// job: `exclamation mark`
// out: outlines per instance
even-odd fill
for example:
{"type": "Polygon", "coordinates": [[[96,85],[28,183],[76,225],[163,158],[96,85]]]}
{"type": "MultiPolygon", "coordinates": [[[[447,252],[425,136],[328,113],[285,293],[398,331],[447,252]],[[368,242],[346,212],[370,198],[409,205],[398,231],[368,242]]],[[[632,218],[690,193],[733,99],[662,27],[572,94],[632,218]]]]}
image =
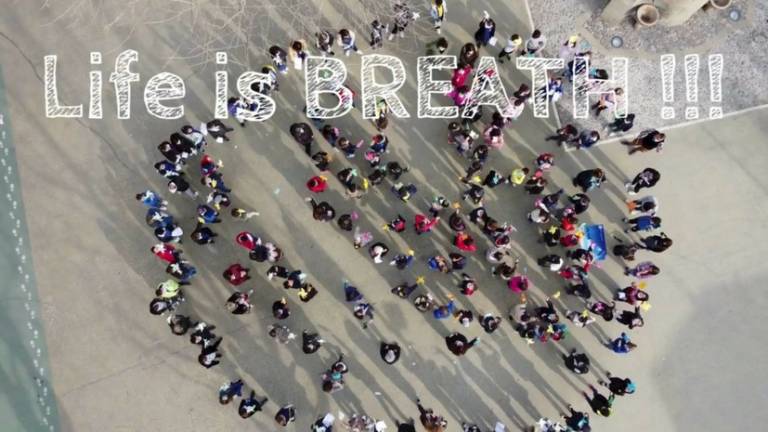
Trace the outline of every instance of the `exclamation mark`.
{"type": "MultiPolygon", "coordinates": [[[[671,54],[666,54],[661,56],[661,63],[660,63],[662,83],[662,90],[663,102],[666,104],[670,104],[674,102],[674,73],[676,64],[675,55],[671,54]]],[[[675,111],[673,107],[669,106],[663,106],[661,110],[661,118],[667,120],[675,118],[675,111]]]]}
{"type": "Polygon", "coordinates": [[[689,106],[698,102],[698,83],[699,61],[699,55],[695,54],[685,55],[684,61],[686,88],[686,99],[689,105],[685,110],[685,118],[688,120],[693,120],[699,118],[699,108],[696,106],[689,106]]]}
{"type": "Polygon", "coordinates": [[[715,55],[709,55],[708,59],[710,80],[710,99],[713,104],[719,104],[716,106],[711,106],[709,115],[711,119],[719,119],[723,117],[723,113],[722,106],[718,105],[722,103],[722,89],[723,63],[723,54],[717,54],[715,55]]]}

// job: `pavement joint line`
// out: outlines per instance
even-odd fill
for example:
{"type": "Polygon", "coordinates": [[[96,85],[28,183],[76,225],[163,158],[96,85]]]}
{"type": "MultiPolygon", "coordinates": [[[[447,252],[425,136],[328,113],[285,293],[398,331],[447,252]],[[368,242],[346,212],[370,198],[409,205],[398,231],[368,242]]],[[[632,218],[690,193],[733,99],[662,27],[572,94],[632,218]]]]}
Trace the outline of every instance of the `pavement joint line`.
{"type": "MultiPolygon", "coordinates": [[[[532,32],[536,28],[535,24],[533,20],[532,13],[530,7],[529,0],[523,0],[531,29],[532,32]]],[[[561,119],[560,118],[557,105],[556,103],[552,103],[552,111],[554,111],[554,118],[558,129],[562,127],[561,119]]],[[[547,103],[549,103],[549,99],[547,96],[547,103]]]]}
{"type": "MultiPolygon", "coordinates": [[[[701,118],[691,121],[686,121],[667,126],[660,127],[661,131],[671,130],[694,125],[712,121],[716,121],[743,114],[764,109],[768,109],[768,103],[730,112],[724,114],[719,118],[701,118]]],[[[609,139],[600,141],[591,147],[596,147],[607,144],[612,144],[612,143],[627,139],[632,135],[628,134],[624,134],[619,136],[609,138],[609,139]]],[[[570,152],[577,151],[578,149],[571,147],[565,148],[565,152],[570,152]]]]}

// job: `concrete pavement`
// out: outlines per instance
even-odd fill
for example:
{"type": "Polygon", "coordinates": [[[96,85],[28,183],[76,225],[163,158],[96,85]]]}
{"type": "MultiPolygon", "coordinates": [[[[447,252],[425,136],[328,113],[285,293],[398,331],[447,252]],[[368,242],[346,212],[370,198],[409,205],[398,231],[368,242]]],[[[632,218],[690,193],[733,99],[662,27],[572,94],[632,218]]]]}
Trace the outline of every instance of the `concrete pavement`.
{"type": "MultiPolygon", "coordinates": [[[[514,431],[530,425],[541,416],[556,417],[569,402],[587,411],[581,393],[597,376],[578,377],[565,370],[555,344],[527,346],[506,321],[498,333],[484,335],[478,348],[459,360],[446,351],[442,337],[461,328],[454,322],[436,322],[387,292],[392,286],[425,274],[429,290],[441,299],[456,291],[454,278],[429,273],[423,262],[432,254],[449,250],[450,233],[444,225],[428,236],[383,234],[379,226],[398,212],[409,218],[437,193],[458,199],[463,163],[445,143],[445,120],[394,119],[388,132],[394,157],[408,162],[421,192],[409,206],[394,201],[384,186],[357,202],[347,201],[336,181],[325,197],[341,212],[358,211],[361,225],[385,240],[393,252],[416,249],[418,262],[408,274],[377,265],[351,247],[351,239],[334,227],[311,220],[304,183],[315,171],[286,131],[300,116],[302,80],[294,71],[281,82],[277,113],[271,121],[236,130],[231,145],[210,144],[209,152],[222,160],[235,202],[262,214],[243,225],[228,220],[218,228],[222,240],[210,249],[185,243],[185,252],[201,272],[188,291],[184,311],[218,325],[225,362],[207,372],[196,363],[197,347],[170,334],[165,323],[146,311],[155,284],[165,279],[162,267],[147,249],[155,242],[132,195],[149,187],[161,191],[163,182],[150,166],[161,157],[154,147],[185,122],[158,121],[145,114],[137,85],[133,95],[134,115],[130,121],[115,120],[112,89],[105,90],[105,120],[44,120],[41,75],[44,54],[59,53],[62,100],[87,103],[88,52],[104,48],[106,67],[116,54],[105,49],[128,37],[123,46],[139,50],[142,81],[164,69],[186,78],[188,123],[209,119],[213,100],[212,69],[192,69],[182,61],[165,62],[173,53],[174,28],[148,29],[103,40],[90,39],[86,28],[40,27],[56,14],[20,3],[0,18],[0,50],[14,135],[55,391],[62,430],[271,430],[277,404],[296,403],[299,431],[324,412],[364,412],[388,422],[418,415],[412,400],[417,396],[449,419],[449,430],[457,430],[462,420],[492,426],[498,419],[514,431]],[[245,252],[230,241],[243,228],[275,241],[286,251],[287,266],[306,270],[322,294],[306,306],[290,297],[293,314],[287,323],[293,330],[317,329],[329,343],[315,356],[305,356],[297,343],[278,347],[264,329],[272,320],[268,306],[286,292],[263,277],[266,267],[253,263],[256,306],[252,314],[233,318],[222,307],[230,291],[219,275],[233,261],[248,262],[245,252]],[[237,375],[270,399],[265,412],[245,421],[215,400],[218,386],[237,375]],[[342,298],[341,282],[348,279],[376,304],[376,322],[363,331],[342,298]],[[329,396],[320,391],[319,376],[341,350],[348,356],[351,370],[346,390],[329,396]],[[398,341],[405,350],[398,365],[389,368],[377,357],[380,340],[398,341]]],[[[658,168],[664,176],[654,192],[660,199],[665,231],[676,241],[671,251],[654,258],[663,273],[649,284],[653,308],[646,313],[646,326],[631,333],[640,348],[628,357],[618,357],[600,345],[602,338],[618,336],[621,325],[600,323],[595,329],[575,329],[561,347],[585,349],[593,358],[594,369],[632,377],[638,384],[638,394],[618,400],[613,418],[592,420],[596,430],[731,430],[764,422],[766,370],[757,367],[767,341],[758,324],[766,303],[759,283],[765,276],[768,182],[762,143],[768,135],[765,110],[670,132],[664,153],[628,157],[620,145],[601,146],[586,152],[560,152],[542,140],[553,130],[553,121],[534,120],[527,111],[509,133],[505,147],[488,165],[505,171],[530,162],[540,151],[557,151],[552,183],[573,192],[569,178],[584,168],[604,167],[610,183],[595,192],[588,218],[614,232],[623,213],[623,181],[648,165],[658,168]]],[[[488,199],[490,213],[519,227],[514,244],[534,284],[530,298],[535,303],[561,289],[558,279],[537,269],[534,260],[545,252],[524,218],[533,201],[519,190],[496,188],[488,199]]],[[[493,280],[481,254],[469,261],[468,272],[480,280],[480,293],[458,301],[476,311],[491,311],[503,315],[516,300],[498,280],[493,280]]],[[[482,9],[454,3],[444,30],[454,49],[472,35],[482,9]]],[[[602,298],[629,282],[611,257],[594,274],[597,295],[602,298]]],[[[508,9],[493,5],[498,26],[528,31],[522,4],[508,9]]],[[[374,129],[356,112],[334,123],[356,138],[369,136],[374,129]]],[[[193,229],[193,203],[181,197],[171,197],[171,210],[188,233],[193,229]]],[[[415,52],[402,54],[385,43],[386,52],[398,53],[410,68],[405,103],[414,112],[415,52]]],[[[359,57],[345,58],[353,87],[358,81],[359,57]]],[[[508,89],[522,82],[522,75],[511,69],[502,74],[508,89]]],[[[287,27],[274,31],[275,40],[288,41],[287,27]]],[[[560,306],[576,307],[578,302],[563,295],[560,306]]],[[[479,336],[483,331],[475,325],[464,333],[479,336]]],[[[337,15],[331,15],[328,27],[340,27],[337,15]]],[[[348,164],[335,160],[334,173],[348,164]]],[[[430,34],[426,22],[418,32],[430,34]]]]}

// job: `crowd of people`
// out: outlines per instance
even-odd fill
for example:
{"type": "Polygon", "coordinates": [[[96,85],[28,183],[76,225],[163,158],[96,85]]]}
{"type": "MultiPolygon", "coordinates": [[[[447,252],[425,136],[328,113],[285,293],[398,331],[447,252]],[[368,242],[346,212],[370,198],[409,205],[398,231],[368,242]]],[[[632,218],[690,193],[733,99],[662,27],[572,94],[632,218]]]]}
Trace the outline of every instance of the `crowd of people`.
{"type": "MultiPolygon", "coordinates": [[[[578,130],[575,124],[565,124],[540,145],[550,147],[527,166],[502,167],[494,156],[504,145],[505,132],[516,126],[534,91],[544,91],[554,103],[591,53],[579,51],[578,36],[569,37],[558,49],[568,67],[552,73],[547,88],[531,90],[525,83],[514,92],[507,110],[488,112],[489,106],[475,105],[471,117],[447,122],[447,142],[467,167],[460,175],[461,193],[453,199],[437,193],[426,208],[406,218],[407,205],[393,214],[380,233],[362,230],[358,212],[338,214],[333,204],[322,198],[334,176],[349,199],[359,199],[374,188],[388,188],[393,200],[407,203],[418,194],[428,194],[429,186],[414,183],[408,164],[391,156],[390,147],[396,145],[385,135],[391,119],[386,101],[377,101],[375,132],[368,140],[347,136],[340,126],[304,114],[287,130],[315,168],[307,171],[308,215],[320,223],[334,223],[349,239],[352,248],[364,250],[376,266],[385,263],[401,271],[417,265],[435,272],[459,274],[456,295],[472,297],[480,288],[471,271],[470,256],[479,256],[492,266],[492,276],[518,299],[507,312],[512,329],[529,344],[564,342],[574,327],[594,326],[598,319],[618,322],[628,328],[614,339],[602,341],[614,353],[627,354],[638,347],[630,340],[630,332],[643,325],[649,299],[644,280],[660,274],[660,267],[650,260],[634,263],[637,252],[648,256],[664,252],[672,246],[672,239],[662,232],[657,197],[628,198],[624,233],[641,235],[635,239],[617,238],[611,250],[633,280],[607,301],[594,294],[590,273],[596,266],[596,245],[590,243],[579,227],[589,220],[589,206],[607,177],[599,167],[581,171],[572,178],[573,194],[552,184],[549,173],[555,165],[559,145],[586,150],[600,142],[600,130],[578,130]],[[562,278],[566,293],[583,303],[582,310],[563,308],[558,292],[534,306],[526,294],[534,287],[512,252],[517,228],[497,214],[492,216],[486,206],[486,190],[504,188],[521,188],[529,198],[517,198],[528,206],[528,229],[537,231],[546,250],[536,261],[541,268],[562,278]],[[411,218],[414,236],[428,236],[435,230],[451,233],[452,247],[447,257],[440,254],[427,256],[420,251],[391,251],[386,239],[393,234],[407,237],[411,218]]],[[[214,119],[198,128],[186,124],[157,147],[163,159],[153,166],[166,183],[168,193],[196,202],[195,229],[188,235],[197,246],[221,241],[214,229],[218,223],[244,223],[259,213],[238,207],[224,178],[223,163],[212,155],[207,140],[226,143],[235,129],[214,119]]],[[[146,190],[135,197],[147,207],[146,220],[158,242],[151,249],[165,267],[168,278],[157,285],[149,312],[165,316],[174,335],[190,334],[190,341],[200,346],[199,364],[208,369],[216,366],[222,359],[214,326],[179,313],[186,298],[182,288],[193,283],[198,270],[185,256],[180,246],[186,234],[159,192],[146,190]]],[[[504,62],[519,56],[540,56],[548,43],[541,31],[535,29],[527,39],[513,33],[496,53],[496,23],[486,11],[471,40],[458,49],[459,63],[451,78],[453,89],[445,96],[460,108],[469,105],[471,82],[484,79],[474,69],[482,49],[504,62]]],[[[274,242],[243,229],[233,240],[271,281],[278,281],[287,292],[294,289],[300,302],[309,303],[321,292],[308,273],[283,266],[285,251],[274,242]]],[[[455,319],[463,329],[475,322],[490,336],[506,321],[500,316],[460,308],[454,294],[440,300],[426,288],[424,277],[392,287],[391,292],[434,320],[455,319]]],[[[279,89],[279,76],[301,68],[311,50],[306,41],[299,39],[289,42],[287,51],[276,45],[267,49],[273,63],[262,70],[269,78],[254,84],[253,89],[266,95],[279,89]]],[[[593,385],[583,395],[595,415],[611,416],[615,399],[636,392],[634,380],[594,371],[607,395],[593,385]]],[[[380,49],[395,37],[403,37],[409,26],[421,17],[406,2],[396,2],[392,23],[371,22],[369,48],[380,49]]],[[[221,272],[224,281],[232,286],[232,294],[222,300],[227,311],[235,315],[249,314],[253,291],[242,288],[251,278],[251,269],[236,261],[221,272]]],[[[218,389],[221,405],[240,397],[238,412],[244,419],[260,411],[269,399],[256,397],[255,389],[243,396],[245,382],[237,378],[218,389]]],[[[323,56],[335,56],[334,45],[347,55],[361,52],[354,31],[342,29],[337,32],[319,31],[313,47],[323,56]]],[[[591,430],[589,414],[571,405],[559,421],[542,417],[536,425],[543,432],[591,430]]],[[[265,332],[279,344],[288,344],[297,337],[288,324],[291,311],[285,296],[271,304],[275,321],[265,332]]],[[[366,329],[374,321],[375,307],[349,280],[341,286],[354,318],[366,329]]],[[[320,375],[319,386],[328,394],[345,389],[345,375],[352,373],[343,354],[320,375]]],[[[630,154],[663,148],[664,134],[651,129],[626,142],[630,154]]],[[[444,335],[447,350],[457,356],[467,355],[481,340],[457,330],[444,335]]],[[[625,183],[628,196],[653,187],[662,175],[650,166],[625,183]]],[[[343,421],[350,431],[382,431],[387,427],[383,420],[356,413],[343,421]]],[[[562,357],[566,368],[578,375],[590,374],[590,354],[571,350],[562,357]]],[[[448,421],[416,400],[420,422],[429,431],[444,431],[448,421]]],[[[602,95],[594,103],[595,116],[613,115],[624,92],[618,87],[613,93],[602,95]]],[[[247,123],[245,112],[257,109],[253,100],[233,98],[229,102],[229,114],[244,127],[247,123]]],[[[609,134],[626,133],[633,128],[634,114],[621,113],[604,124],[609,134]]],[[[429,18],[439,36],[447,14],[446,0],[431,0],[429,18]]],[[[321,349],[325,341],[316,333],[305,329],[301,336],[302,351],[309,356],[321,349]]],[[[398,362],[402,350],[397,342],[381,340],[380,359],[390,365],[398,362]]],[[[296,419],[296,408],[291,403],[281,405],[274,418],[277,424],[284,427],[296,419]]],[[[330,432],[339,420],[329,413],[314,421],[311,430],[330,432]]],[[[427,54],[449,53],[447,39],[440,37],[426,45],[427,54]]],[[[399,432],[416,431],[413,418],[395,422],[399,432]]],[[[591,78],[608,79],[606,70],[589,65],[591,78]]],[[[465,432],[481,432],[481,427],[468,422],[461,425],[465,432]]],[[[495,430],[505,430],[499,422],[495,430]]]]}

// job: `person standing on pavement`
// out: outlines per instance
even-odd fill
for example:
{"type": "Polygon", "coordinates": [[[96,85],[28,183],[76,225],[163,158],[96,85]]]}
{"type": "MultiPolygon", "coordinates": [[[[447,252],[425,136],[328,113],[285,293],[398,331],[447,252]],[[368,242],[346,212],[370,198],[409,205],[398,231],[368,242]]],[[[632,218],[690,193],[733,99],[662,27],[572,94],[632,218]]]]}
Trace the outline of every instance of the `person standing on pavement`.
{"type": "Polygon", "coordinates": [[[306,59],[310,54],[306,49],[307,48],[305,40],[297,40],[292,42],[289,48],[289,57],[293,63],[295,69],[300,70],[303,68],[304,63],[306,59]]]}
{"type": "Polygon", "coordinates": [[[374,20],[371,24],[370,39],[369,44],[373,50],[374,49],[381,48],[383,44],[383,38],[384,34],[387,30],[387,26],[381,24],[380,20],[374,20]]]}
{"type": "Polygon", "coordinates": [[[474,68],[476,62],[479,56],[478,49],[473,43],[469,42],[462,46],[459,57],[458,62],[458,68],[462,68],[467,65],[474,68]]]}
{"type": "Polygon", "coordinates": [[[167,210],[167,201],[162,199],[159,195],[149,189],[143,192],[136,195],[136,199],[151,209],[157,209],[163,211],[167,210]]]}
{"type": "Polygon", "coordinates": [[[581,188],[584,193],[588,192],[596,188],[600,187],[605,180],[605,173],[600,169],[592,169],[590,170],[585,170],[579,173],[573,180],[573,185],[581,188]]]}
{"type": "Polygon", "coordinates": [[[332,49],[333,43],[333,37],[332,33],[326,30],[321,30],[315,34],[316,38],[316,48],[318,48],[324,57],[327,56],[334,56],[335,54],[332,49]]]}
{"type": "Polygon", "coordinates": [[[579,37],[577,36],[570,36],[560,47],[558,55],[559,58],[563,59],[566,64],[570,62],[577,56],[580,51],[578,47],[579,37]]]}
{"type": "Polygon", "coordinates": [[[616,300],[625,302],[633,306],[638,303],[645,302],[649,300],[649,296],[647,292],[641,289],[641,287],[636,282],[632,282],[630,286],[624,288],[616,291],[614,298],[616,300]]]}
{"type": "Polygon", "coordinates": [[[440,55],[444,54],[448,47],[448,41],[443,37],[441,37],[431,42],[426,45],[426,55],[430,56],[435,55],[440,55]]]}
{"type": "Polygon", "coordinates": [[[193,241],[197,244],[201,245],[212,244],[216,241],[213,239],[219,235],[214,232],[208,227],[203,224],[198,223],[195,230],[191,233],[191,237],[193,241]]]}
{"type": "Polygon", "coordinates": [[[572,429],[576,432],[587,432],[592,430],[589,423],[589,417],[588,413],[576,411],[570,404],[568,407],[570,413],[566,417],[565,413],[561,415],[567,426],[572,429]]]}
{"type": "Polygon", "coordinates": [[[310,126],[305,123],[295,123],[290,126],[290,132],[294,139],[304,148],[305,152],[308,156],[311,156],[311,147],[314,140],[313,133],[310,126]]]}
{"type": "Polygon", "coordinates": [[[588,149],[597,144],[600,139],[600,133],[596,130],[589,131],[585,130],[574,140],[570,142],[578,149],[588,149]]]}
{"type": "Polygon", "coordinates": [[[609,417],[612,413],[612,406],[615,398],[614,394],[610,394],[610,396],[606,398],[604,395],[600,394],[594,386],[590,385],[589,387],[592,392],[592,398],[585,392],[583,393],[593,411],[597,414],[604,417],[609,417]]]}
{"type": "Polygon", "coordinates": [[[652,188],[660,179],[660,173],[656,170],[652,168],[646,168],[636,175],[633,180],[624,183],[629,195],[634,195],[644,188],[652,188]]]}
{"type": "Polygon", "coordinates": [[[534,56],[540,52],[545,48],[546,44],[546,37],[542,35],[541,30],[535,29],[532,33],[530,38],[526,41],[525,46],[525,54],[530,56],[534,56]]]}
{"type": "Polygon", "coordinates": [[[615,109],[618,104],[619,100],[623,97],[624,92],[622,88],[615,88],[613,92],[606,93],[602,94],[596,103],[592,107],[595,111],[595,116],[599,116],[603,111],[615,109]]]}
{"type": "Polygon", "coordinates": [[[666,138],[666,135],[654,129],[650,130],[644,131],[636,138],[630,142],[623,142],[630,147],[629,154],[631,155],[637,152],[645,152],[653,150],[657,152],[661,152],[666,138]]]}
{"type": "Polygon", "coordinates": [[[644,321],[640,313],[640,308],[636,306],[633,311],[625,310],[620,313],[616,320],[621,323],[628,326],[630,330],[631,330],[637,327],[641,327],[644,325],[644,321]]]}
{"type": "Polygon", "coordinates": [[[325,341],[321,338],[319,334],[310,332],[307,330],[303,330],[302,335],[302,351],[306,354],[311,354],[317,352],[325,341]]]}
{"type": "Polygon", "coordinates": [[[287,61],[287,53],[281,48],[277,46],[271,46],[268,51],[269,54],[275,68],[282,74],[286,74],[288,70],[287,61]]]}
{"type": "Polygon", "coordinates": [[[486,333],[490,334],[497,330],[502,320],[500,316],[495,316],[491,313],[487,313],[480,317],[478,321],[486,333]]]}
{"type": "Polygon", "coordinates": [[[382,342],[380,345],[380,355],[383,361],[388,364],[391,365],[397,362],[401,354],[401,350],[400,346],[396,343],[390,343],[382,342]]]}
{"type": "Polygon", "coordinates": [[[585,353],[578,353],[575,348],[570,351],[569,355],[564,355],[562,356],[566,366],[568,369],[577,374],[583,375],[589,372],[590,361],[585,353]]]}
{"type": "Polygon", "coordinates": [[[227,300],[225,305],[227,310],[231,313],[235,315],[239,315],[248,313],[252,310],[252,305],[249,300],[249,295],[246,293],[238,292],[234,292],[227,300]]]}
{"type": "Polygon", "coordinates": [[[226,383],[219,388],[219,402],[223,405],[227,404],[236,397],[242,397],[242,389],[244,385],[242,379],[236,379],[238,380],[226,383]]]}
{"type": "Polygon", "coordinates": [[[222,354],[218,352],[218,345],[222,342],[222,337],[217,340],[209,345],[203,347],[201,353],[198,357],[198,362],[207,369],[209,369],[214,366],[215,366],[221,362],[218,359],[222,357],[222,354]]]}
{"type": "Polygon", "coordinates": [[[443,418],[445,417],[435,414],[431,408],[425,409],[421,403],[420,399],[416,398],[416,402],[420,415],[420,420],[422,424],[427,431],[434,432],[445,430],[443,429],[447,427],[448,422],[443,418]]]}
{"type": "Polygon", "coordinates": [[[227,133],[231,132],[235,129],[229,127],[219,119],[215,119],[205,124],[207,133],[211,135],[215,139],[217,143],[222,143],[231,140],[227,137],[227,133]]]}
{"type": "Polygon", "coordinates": [[[173,246],[172,244],[158,243],[151,248],[151,251],[159,258],[163,261],[167,262],[168,264],[172,264],[177,262],[181,259],[181,255],[182,251],[173,246]]]}
{"type": "Polygon", "coordinates": [[[434,28],[438,35],[440,34],[443,21],[444,21],[446,10],[446,0],[432,0],[432,2],[430,10],[430,14],[432,18],[434,28]]]}
{"type": "Polygon", "coordinates": [[[287,344],[292,340],[296,338],[296,336],[288,327],[281,325],[274,324],[267,327],[269,336],[275,339],[282,344],[287,344]]]}
{"type": "Polygon", "coordinates": [[[655,265],[651,261],[646,261],[638,264],[634,268],[625,267],[624,274],[629,276],[630,275],[639,279],[645,279],[650,278],[660,273],[660,268],[655,265]]]}
{"type": "Polygon", "coordinates": [[[249,274],[250,269],[243,267],[238,263],[236,263],[229,266],[223,273],[223,277],[230,283],[235,286],[237,286],[245,282],[251,278],[249,274]]]}
{"type": "Polygon", "coordinates": [[[654,235],[642,238],[640,242],[636,244],[639,248],[649,250],[653,252],[660,253],[665,251],[673,245],[673,240],[667,236],[663,231],[658,235],[654,235]]]}
{"type": "Polygon", "coordinates": [[[295,408],[293,404],[289,404],[281,407],[275,416],[275,420],[278,425],[285,427],[290,423],[295,422],[295,408]]]}
{"type": "Polygon", "coordinates": [[[626,117],[616,119],[605,127],[609,131],[608,135],[609,137],[615,135],[619,133],[625,133],[632,129],[633,125],[634,127],[635,114],[631,113],[624,116],[626,117]]]}
{"type": "Polygon", "coordinates": [[[487,11],[483,11],[483,19],[480,21],[478,30],[475,33],[474,37],[478,48],[488,45],[495,45],[495,36],[496,26],[495,21],[491,19],[490,15],[487,11]]]}
{"type": "Polygon", "coordinates": [[[627,378],[620,378],[612,376],[611,372],[605,372],[609,380],[610,381],[606,382],[601,380],[599,384],[604,386],[608,388],[613,395],[622,396],[635,393],[636,389],[636,385],[631,379],[627,378]]]}
{"type": "Polygon", "coordinates": [[[577,129],[574,125],[570,124],[565,124],[560,128],[555,131],[556,135],[550,136],[545,141],[551,141],[553,140],[557,142],[558,146],[562,146],[563,144],[571,142],[578,139],[579,134],[577,129]]]}
{"type": "Polygon", "coordinates": [[[410,22],[418,18],[418,13],[412,12],[410,8],[406,3],[398,1],[394,5],[394,16],[392,32],[388,35],[388,40],[392,40],[397,34],[401,38],[405,37],[404,31],[410,22]]]}
{"type": "Polygon", "coordinates": [[[396,421],[397,431],[398,432],[416,432],[415,423],[414,419],[411,418],[404,422],[396,421]]]}
{"type": "Polygon", "coordinates": [[[661,228],[661,218],[653,216],[643,215],[632,219],[624,218],[621,220],[631,226],[627,227],[629,228],[624,229],[624,233],[643,231],[652,231],[661,228]]]}
{"type": "Polygon", "coordinates": [[[614,352],[618,354],[626,354],[633,350],[637,347],[632,341],[631,343],[630,337],[623,331],[619,337],[607,343],[606,346],[614,352]]]}
{"type": "Polygon", "coordinates": [[[173,194],[178,193],[182,193],[188,197],[194,200],[198,197],[198,192],[193,189],[183,176],[178,176],[171,179],[167,184],[169,192],[173,194]]]}
{"type": "Polygon", "coordinates": [[[263,406],[268,400],[265,396],[261,401],[257,400],[256,397],[255,391],[251,391],[249,397],[242,400],[238,409],[238,412],[241,418],[246,419],[250,417],[257,412],[261,411],[263,406]]]}
{"type": "Polygon", "coordinates": [[[454,355],[459,356],[465,355],[467,351],[474,346],[479,342],[479,338],[474,338],[470,340],[462,334],[457,332],[455,332],[445,337],[446,344],[448,348],[454,355]]]}
{"type": "Polygon", "coordinates": [[[178,336],[185,335],[190,327],[194,326],[189,316],[182,315],[178,314],[169,315],[167,322],[173,334],[178,336]]]}
{"type": "Polygon", "coordinates": [[[507,60],[511,61],[513,56],[519,54],[523,45],[523,41],[521,37],[517,34],[512,34],[508,40],[506,45],[502,48],[498,55],[499,63],[502,64],[507,60]]]}
{"type": "Polygon", "coordinates": [[[346,29],[341,29],[337,35],[337,45],[341,47],[345,55],[348,56],[353,52],[362,55],[362,51],[357,48],[355,40],[355,35],[353,31],[346,29]]]}

